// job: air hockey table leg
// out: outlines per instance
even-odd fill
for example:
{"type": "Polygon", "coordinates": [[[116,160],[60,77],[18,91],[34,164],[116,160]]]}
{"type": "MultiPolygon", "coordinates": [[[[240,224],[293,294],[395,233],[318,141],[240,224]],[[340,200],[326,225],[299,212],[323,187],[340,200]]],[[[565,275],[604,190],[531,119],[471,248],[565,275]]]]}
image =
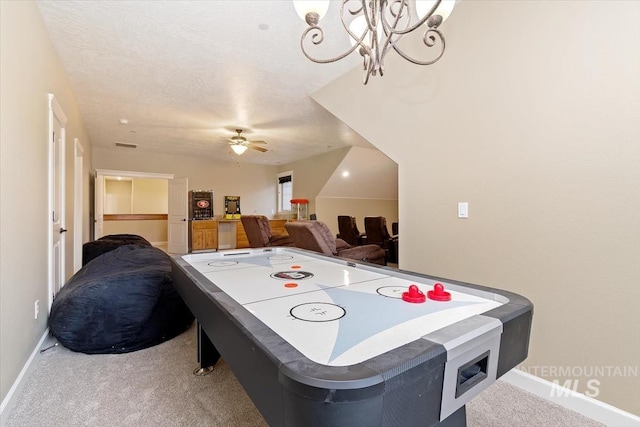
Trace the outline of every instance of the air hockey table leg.
{"type": "Polygon", "coordinates": [[[197,324],[197,359],[199,366],[194,370],[194,374],[199,376],[206,375],[213,371],[215,365],[220,358],[220,354],[214,346],[199,322],[197,324]]]}
{"type": "Polygon", "coordinates": [[[439,427],[467,427],[466,418],[466,406],[462,406],[448,417],[436,425],[439,427]]]}

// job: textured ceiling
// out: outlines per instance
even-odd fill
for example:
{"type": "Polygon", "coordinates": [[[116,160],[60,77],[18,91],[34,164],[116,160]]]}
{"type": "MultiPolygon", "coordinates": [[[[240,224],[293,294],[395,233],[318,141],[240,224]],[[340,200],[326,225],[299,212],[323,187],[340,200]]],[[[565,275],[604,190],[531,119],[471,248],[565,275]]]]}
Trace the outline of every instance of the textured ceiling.
{"type": "MultiPolygon", "coordinates": [[[[300,50],[300,36],[307,26],[296,14],[291,0],[273,1],[128,1],[38,1],[38,5],[56,51],[67,74],[92,144],[122,150],[131,149],[114,147],[116,142],[139,145],[137,150],[275,165],[303,159],[345,146],[372,147],[369,143],[312,100],[308,95],[360,63],[356,54],[334,64],[315,64],[305,58],[300,50]],[[246,138],[266,141],[267,153],[249,150],[239,157],[229,149],[227,138],[233,135],[236,128],[243,128],[246,138]],[[120,124],[120,119],[128,119],[128,125],[120,124]]],[[[340,53],[350,46],[337,18],[339,3],[332,1],[329,13],[321,23],[329,33],[339,35],[325,40],[332,54],[340,53]]]]}

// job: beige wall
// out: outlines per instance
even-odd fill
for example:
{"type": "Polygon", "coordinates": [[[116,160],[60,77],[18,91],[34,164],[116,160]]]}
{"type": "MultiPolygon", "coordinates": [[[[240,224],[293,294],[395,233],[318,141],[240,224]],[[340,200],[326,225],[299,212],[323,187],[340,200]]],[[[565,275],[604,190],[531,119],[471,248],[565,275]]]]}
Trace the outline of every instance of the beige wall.
{"type": "Polygon", "coordinates": [[[65,253],[67,277],[73,272],[73,201],[74,138],[78,138],[84,149],[84,166],[83,187],[84,201],[83,242],[88,239],[89,206],[88,201],[91,146],[80,119],[75,98],[52,48],[36,5],[30,1],[0,1],[0,137],[0,390],[0,399],[4,399],[47,327],[46,307],[48,300],[48,225],[50,214],[47,207],[48,169],[48,93],[53,93],[67,116],[66,133],[66,229],[66,249],[65,253]],[[40,301],[40,317],[34,321],[34,303],[40,301]]]}
{"type": "Polygon", "coordinates": [[[276,210],[276,185],[277,167],[273,166],[216,161],[199,157],[178,156],[137,151],[129,149],[94,147],[93,153],[93,166],[97,169],[103,169],[155,173],[173,174],[176,178],[187,177],[189,189],[214,190],[214,215],[224,215],[224,196],[241,196],[241,202],[242,214],[263,214],[271,217],[276,210]]]}
{"type": "Polygon", "coordinates": [[[104,214],[132,214],[132,197],[133,192],[131,180],[120,181],[111,179],[105,179],[104,184],[104,214]]]}
{"type": "Polygon", "coordinates": [[[535,374],[535,367],[563,368],[632,367],[636,374],[565,378],[537,372],[550,381],[579,380],[578,391],[584,392],[589,378],[599,381],[597,399],[640,416],[640,388],[637,374],[640,357],[640,166],[640,2],[608,1],[462,1],[442,28],[447,37],[447,51],[441,62],[429,67],[419,67],[388,57],[385,77],[373,77],[366,88],[361,85],[359,69],[343,76],[313,96],[317,101],[399,163],[401,268],[507,289],[528,297],[536,305],[529,357],[523,365],[535,374]],[[469,201],[469,219],[456,219],[456,203],[469,201]],[[414,140],[394,138],[400,128],[414,140]]]}
{"type": "Polygon", "coordinates": [[[145,239],[154,244],[164,243],[168,241],[168,227],[167,220],[138,220],[134,221],[126,220],[118,220],[116,221],[104,221],[104,235],[117,234],[135,234],[145,238],[145,239]]]}
{"type": "Polygon", "coordinates": [[[338,234],[338,226],[337,217],[340,215],[347,215],[355,217],[357,226],[360,232],[365,233],[364,222],[364,217],[369,216],[382,216],[386,218],[388,231],[392,232],[391,226],[392,222],[398,221],[398,200],[369,199],[353,198],[339,198],[317,197],[316,202],[318,219],[326,223],[334,234],[338,234]]]}
{"type": "Polygon", "coordinates": [[[104,214],[168,214],[168,181],[165,179],[132,178],[127,180],[105,179],[104,184],[104,214]]]}
{"type": "Polygon", "coordinates": [[[163,179],[147,179],[133,178],[133,201],[132,214],[168,214],[168,181],[163,179]]]}

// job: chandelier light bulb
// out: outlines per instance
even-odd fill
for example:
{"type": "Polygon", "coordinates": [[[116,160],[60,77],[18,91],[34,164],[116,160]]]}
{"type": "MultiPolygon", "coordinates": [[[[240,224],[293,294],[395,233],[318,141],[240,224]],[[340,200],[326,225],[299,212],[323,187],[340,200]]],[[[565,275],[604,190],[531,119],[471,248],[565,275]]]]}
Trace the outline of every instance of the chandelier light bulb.
{"type": "MultiPolygon", "coordinates": [[[[455,5],[455,0],[442,0],[442,1],[436,10],[433,15],[438,15],[442,17],[442,22],[444,22],[451,14],[455,5]]],[[[435,0],[416,0],[415,3],[416,8],[416,12],[419,18],[423,18],[430,10],[436,2],[435,0]]],[[[425,25],[428,25],[429,20],[425,21],[425,25]]]]}
{"type": "MultiPolygon", "coordinates": [[[[349,30],[358,38],[356,39],[350,37],[351,46],[355,45],[362,36],[367,29],[367,22],[365,17],[362,15],[353,19],[349,26],[349,30]]],[[[381,44],[382,42],[383,30],[379,25],[378,27],[379,29],[377,33],[378,43],[381,44]]],[[[370,37],[365,37],[362,42],[370,46],[370,37]]]]}
{"type": "Polygon", "coordinates": [[[330,4],[330,0],[293,0],[294,6],[297,13],[306,23],[312,26],[312,22],[309,22],[310,16],[317,16],[316,20],[313,24],[317,24],[326,14],[330,4]]]}

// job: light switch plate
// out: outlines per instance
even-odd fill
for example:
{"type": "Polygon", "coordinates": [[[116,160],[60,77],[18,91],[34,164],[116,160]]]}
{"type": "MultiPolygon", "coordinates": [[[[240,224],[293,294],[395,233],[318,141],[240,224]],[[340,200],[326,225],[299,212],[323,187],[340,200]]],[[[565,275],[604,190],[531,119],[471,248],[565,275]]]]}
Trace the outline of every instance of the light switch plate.
{"type": "Polygon", "coordinates": [[[458,218],[468,218],[468,202],[459,202],[458,205],[458,218]]]}

